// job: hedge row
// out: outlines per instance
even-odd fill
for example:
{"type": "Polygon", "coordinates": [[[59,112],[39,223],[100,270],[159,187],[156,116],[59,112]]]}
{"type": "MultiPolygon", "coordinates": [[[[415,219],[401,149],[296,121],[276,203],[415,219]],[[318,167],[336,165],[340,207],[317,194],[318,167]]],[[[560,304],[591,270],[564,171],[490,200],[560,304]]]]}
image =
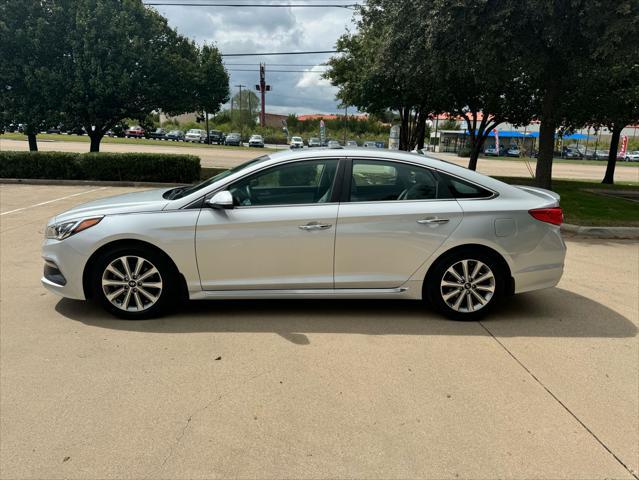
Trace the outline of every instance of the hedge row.
{"type": "Polygon", "coordinates": [[[0,178],[41,179],[59,179],[148,182],[181,183],[192,183],[200,180],[200,159],[194,155],[139,153],[112,153],[108,152],[96,153],[49,152],[30,152],[0,151],[0,178]]]}

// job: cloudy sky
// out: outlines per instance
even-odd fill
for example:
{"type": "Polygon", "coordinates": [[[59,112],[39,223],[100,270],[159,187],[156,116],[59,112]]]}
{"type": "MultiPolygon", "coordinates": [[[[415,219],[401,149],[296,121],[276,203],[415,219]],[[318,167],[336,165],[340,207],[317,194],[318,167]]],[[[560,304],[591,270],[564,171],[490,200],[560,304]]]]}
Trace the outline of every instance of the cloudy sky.
{"type": "MultiPolygon", "coordinates": [[[[223,54],[240,53],[334,50],[336,39],[348,29],[352,27],[353,10],[342,8],[276,8],[197,6],[154,6],[180,33],[200,43],[215,43],[223,54]]],[[[338,103],[335,99],[336,90],[318,72],[325,71],[321,64],[329,58],[330,54],[257,57],[225,57],[233,94],[238,90],[234,85],[242,84],[254,89],[259,80],[258,65],[260,61],[266,62],[267,82],[273,90],[266,95],[267,113],[333,113],[337,111],[338,103]],[[289,73],[277,72],[276,70],[295,70],[299,72],[289,73]]],[[[317,0],[231,0],[224,2],[220,0],[157,0],[178,3],[245,3],[344,4],[353,3],[352,0],[331,0],[324,2],[317,0]]]]}

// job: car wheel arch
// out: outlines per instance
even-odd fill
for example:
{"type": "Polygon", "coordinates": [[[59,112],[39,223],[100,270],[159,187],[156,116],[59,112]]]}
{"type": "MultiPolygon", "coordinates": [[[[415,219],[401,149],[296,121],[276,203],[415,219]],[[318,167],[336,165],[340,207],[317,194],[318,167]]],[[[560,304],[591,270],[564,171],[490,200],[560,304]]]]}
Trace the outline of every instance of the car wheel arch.
{"type": "Polygon", "coordinates": [[[180,283],[179,290],[184,298],[188,298],[188,289],[186,280],[171,257],[165,251],[153,244],[145,241],[134,239],[119,239],[108,242],[102,245],[91,254],[84,267],[82,281],[85,298],[89,299],[92,297],[91,278],[93,266],[98,258],[106,252],[117,248],[128,247],[134,247],[152,250],[156,253],[164,257],[176,274],[180,283]]]}
{"type": "Polygon", "coordinates": [[[486,245],[475,243],[461,244],[450,248],[440,253],[430,264],[425,274],[422,289],[422,297],[426,299],[425,292],[426,287],[431,279],[432,274],[438,261],[446,256],[454,255],[466,251],[479,252],[494,257],[499,264],[505,274],[505,292],[508,296],[514,294],[515,288],[515,284],[511,269],[509,264],[502,254],[493,248],[486,245]]]}

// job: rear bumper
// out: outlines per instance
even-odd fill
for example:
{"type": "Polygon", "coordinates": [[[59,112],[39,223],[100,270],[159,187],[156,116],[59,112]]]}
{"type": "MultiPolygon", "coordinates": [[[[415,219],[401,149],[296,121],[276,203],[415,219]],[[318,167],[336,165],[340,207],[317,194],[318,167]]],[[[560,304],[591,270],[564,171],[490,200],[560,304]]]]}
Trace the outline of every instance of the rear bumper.
{"type": "Polygon", "coordinates": [[[522,255],[516,257],[512,275],[515,284],[514,293],[520,293],[552,287],[556,286],[562,277],[566,252],[566,246],[561,236],[560,228],[552,226],[548,230],[535,249],[522,255]]]}
{"type": "Polygon", "coordinates": [[[545,265],[538,268],[538,269],[519,273],[513,276],[515,284],[515,293],[520,293],[547,288],[553,287],[557,285],[561,278],[563,273],[563,264],[558,264],[556,265],[545,265]]]}

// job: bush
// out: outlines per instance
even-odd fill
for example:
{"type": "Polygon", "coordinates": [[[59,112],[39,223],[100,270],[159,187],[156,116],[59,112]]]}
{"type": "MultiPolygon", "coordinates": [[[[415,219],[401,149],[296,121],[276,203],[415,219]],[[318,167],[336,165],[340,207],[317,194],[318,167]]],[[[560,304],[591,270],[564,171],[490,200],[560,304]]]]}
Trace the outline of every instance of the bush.
{"type": "Polygon", "coordinates": [[[0,178],[90,180],[181,183],[191,183],[200,180],[200,158],[191,155],[136,153],[103,153],[29,152],[0,151],[0,178]]]}
{"type": "Polygon", "coordinates": [[[460,149],[457,155],[459,156],[457,157],[464,157],[469,158],[471,154],[471,152],[470,148],[465,147],[461,149],[460,149]]]}

